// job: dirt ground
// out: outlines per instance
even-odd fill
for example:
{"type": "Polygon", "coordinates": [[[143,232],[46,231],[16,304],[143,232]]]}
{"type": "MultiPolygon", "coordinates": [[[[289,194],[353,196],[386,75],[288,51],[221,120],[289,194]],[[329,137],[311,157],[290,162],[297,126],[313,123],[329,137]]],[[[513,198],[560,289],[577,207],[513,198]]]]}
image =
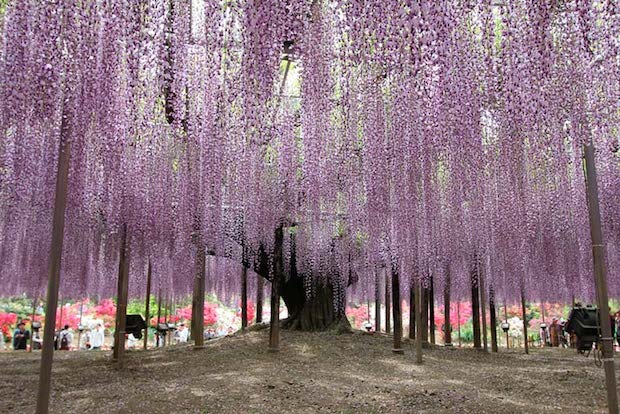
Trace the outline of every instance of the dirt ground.
{"type": "MultiPolygon", "coordinates": [[[[116,371],[110,361],[110,351],[55,352],[51,413],[424,413],[519,413],[560,412],[579,413],[606,412],[603,370],[595,367],[592,358],[578,357],[573,350],[555,349],[534,349],[529,357],[518,351],[501,349],[499,354],[487,354],[471,349],[448,349],[439,347],[425,351],[423,366],[414,365],[413,343],[404,342],[405,355],[396,355],[391,352],[391,339],[360,333],[338,335],[319,333],[282,332],[281,352],[272,354],[267,351],[267,331],[258,331],[207,342],[206,349],[197,351],[188,346],[179,346],[158,350],[128,352],[127,369],[121,372],[116,371]]],[[[0,352],[0,413],[34,413],[40,354],[0,352]]]]}

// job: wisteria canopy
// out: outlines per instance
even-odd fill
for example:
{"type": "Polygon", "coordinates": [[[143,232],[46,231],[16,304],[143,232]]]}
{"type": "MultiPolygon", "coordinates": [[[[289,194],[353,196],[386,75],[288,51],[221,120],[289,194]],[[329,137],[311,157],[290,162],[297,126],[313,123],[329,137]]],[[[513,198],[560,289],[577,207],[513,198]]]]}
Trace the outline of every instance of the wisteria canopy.
{"type": "Polygon", "coordinates": [[[130,293],[143,296],[148,260],[153,264],[153,283],[183,296],[191,291],[197,248],[206,248],[213,256],[208,277],[212,288],[228,296],[239,293],[239,265],[255,262],[261,250],[272,256],[275,229],[284,226],[285,269],[294,248],[297,269],[311,290],[313,280],[326,280],[335,285],[351,284],[348,295],[361,301],[373,296],[376,273],[387,267],[399,270],[403,292],[415,281],[432,279],[439,290],[449,274],[455,300],[468,295],[472,266],[479,266],[498,299],[516,300],[523,290],[530,300],[593,299],[591,244],[583,169],[583,143],[595,144],[610,294],[620,296],[620,6],[609,0],[386,0],[169,0],[10,0],[1,17],[0,84],[0,294],[38,295],[45,285],[62,121],[69,125],[71,150],[61,295],[112,295],[115,290],[121,229],[126,225],[130,252],[130,293]]]}

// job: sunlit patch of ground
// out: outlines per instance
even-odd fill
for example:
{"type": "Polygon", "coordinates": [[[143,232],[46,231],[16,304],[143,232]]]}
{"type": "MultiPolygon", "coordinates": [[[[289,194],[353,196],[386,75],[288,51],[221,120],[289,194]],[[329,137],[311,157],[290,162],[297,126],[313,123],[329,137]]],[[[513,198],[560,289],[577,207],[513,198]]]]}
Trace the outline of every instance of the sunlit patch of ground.
{"type": "MultiPolygon", "coordinates": [[[[605,412],[605,391],[602,370],[594,366],[593,359],[577,356],[573,350],[553,349],[534,349],[529,357],[516,350],[487,354],[469,349],[453,349],[435,348],[425,351],[423,366],[414,365],[413,343],[404,341],[405,355],[392,354],[390,338],[359,333],[340,335],[282,331],[281,353],[267,353],[267,331],[257,331],[208,342],[205,350],[195,351],[188,346],[127,353],[127,369],[121,373],[113,368],[110,352],[60,352],[55,354],[51,413],[234,413],[514,413],[563,412],[580,413],[605,412]]],[[[0,412],[34,412],[40,353],[0,353],[0,412]]]]}

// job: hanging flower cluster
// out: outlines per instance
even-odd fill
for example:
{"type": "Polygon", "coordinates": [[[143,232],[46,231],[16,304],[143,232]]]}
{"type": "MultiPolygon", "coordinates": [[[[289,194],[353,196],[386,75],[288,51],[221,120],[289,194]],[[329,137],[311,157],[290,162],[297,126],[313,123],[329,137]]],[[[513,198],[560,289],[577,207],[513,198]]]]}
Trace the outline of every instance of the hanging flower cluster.
{"type": "Polygon", "coordinates": [[[461,0],[438,1],[285,0],[57,1],[11,1],[2,20],[0,66],[0,294],[39,293],[45,283],[60,140],[71,142],[70,174],[62,268],[63,295],[110,295],[114,293],[121,231],[127,226],[132,296],[144,292],[147,262],[152,264],[154,285],[182,296],[191,290],[198,251],[205,249],[219,258],[208,259],[208,287],[232,299],[240,290],[239,265],[257,262],[260,251],[272,252],[276,227],[285,226],[285,262],[290,265],[294,253],[297,271],[306,279],[309,294],[315,282],[328,281],[341,292],[334,299],[344,307],[346,286],[359,298],[374,297],[376,272],[386,268],[400,273],[402,290],[418,279],[427,286],[431,278],[438,291],[449,285],[454,299],[464,299],[482,274],[497,298],[512,300],[525,291],[526,297],[559,300],[593,297],[592,265],[581,146],[594,142],[611,294],[620,295],[620,68],[619,12],[610,2],[530,0],[496,2],[461,0]]]}

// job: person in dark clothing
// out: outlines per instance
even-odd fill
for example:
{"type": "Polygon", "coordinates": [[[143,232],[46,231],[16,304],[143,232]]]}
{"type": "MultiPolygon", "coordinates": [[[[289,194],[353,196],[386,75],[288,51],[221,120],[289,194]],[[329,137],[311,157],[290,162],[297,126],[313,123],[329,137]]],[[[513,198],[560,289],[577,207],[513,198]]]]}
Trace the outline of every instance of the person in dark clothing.
{"type": "Polygon", "coordinates": [[[620,346],[620,311],[615,314],[615,321],[616,337],[619,348],[620,346]]]}
{"type": "Polygon", "coordinates": [[[27,350],[27,344],[30,338],[30,332],[25,329],[25,324],[22,322],[20,322],[17,327],[18,328],[14,331],[13,340],[13,346],[14,350],[27,350]]]}
{"type": "Polygon", "coordinates": [[[616,323],[615,316],[611,311],[611,307],[609,310],[609,317],[611,330],[612,346],[613,348],[613,338],[617,337],[616,336],[616,323]]]}

